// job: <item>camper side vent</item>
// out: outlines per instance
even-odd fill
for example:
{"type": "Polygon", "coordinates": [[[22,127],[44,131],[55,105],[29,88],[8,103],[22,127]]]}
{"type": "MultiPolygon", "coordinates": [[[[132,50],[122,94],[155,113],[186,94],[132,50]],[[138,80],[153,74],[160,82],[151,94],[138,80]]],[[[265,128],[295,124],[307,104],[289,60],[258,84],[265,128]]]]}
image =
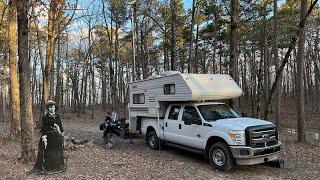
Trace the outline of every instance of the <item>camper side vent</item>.
{"type": "Polygon", "coordinates": [[[155,97],[149,97],[149,102],[155,102],[155,97]]]}

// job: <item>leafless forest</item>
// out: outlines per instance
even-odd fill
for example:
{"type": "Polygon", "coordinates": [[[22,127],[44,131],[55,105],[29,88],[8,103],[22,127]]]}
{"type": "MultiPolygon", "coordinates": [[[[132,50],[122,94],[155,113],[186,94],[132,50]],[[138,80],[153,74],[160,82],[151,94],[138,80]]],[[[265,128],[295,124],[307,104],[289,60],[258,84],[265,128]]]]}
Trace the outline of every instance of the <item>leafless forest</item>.
{"type": "Polygon", "coordinates": [[[36,0],[0,0],[0,129],[10,128],[0,131],[0,142],[19,142],[21,159],[24,164],[35,161],[37,132],[40,118],[44,113],[45,102],[52,100],[57,102],[59,109],[66,119],[71,117],[74,121],[85,117],[89,122],[99,124],[100,114],[109,111],[116,111],[122,116],[127,116],[128,93],[128,84],[133,81],[144,79],[164,71],[179,71],[185,73],[229,73],[244,91],[243,96],[232,101],[232,105],[247,112],[249,116],[263,118],[274,122],[282,128],[296,128],[297,135],[290,145],[296,147],[295,141],[305,142],[309,131],[320,132],[320,94],[320,12],[318,0],[188,0],[101,0],[36,0]]]}

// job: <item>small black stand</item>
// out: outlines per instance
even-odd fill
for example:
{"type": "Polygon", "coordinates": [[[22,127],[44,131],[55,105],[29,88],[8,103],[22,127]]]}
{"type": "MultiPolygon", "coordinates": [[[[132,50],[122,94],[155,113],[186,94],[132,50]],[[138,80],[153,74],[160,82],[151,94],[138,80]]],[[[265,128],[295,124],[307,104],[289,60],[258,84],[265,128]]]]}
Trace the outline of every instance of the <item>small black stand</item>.
{"type": "Polygon", "coordinates": [[[275,161],[270,161],[263,163],[266,165],[272,167],[280,168],[284,166],[284,160],[273,160],[275,161]]]}
{"type": "Polygon", "coordinates": [[[132,144],[133,144],[132,135],[132,134],[129,130],[128,134],[129,132],[129,142],[127,143],[132,144]]]}

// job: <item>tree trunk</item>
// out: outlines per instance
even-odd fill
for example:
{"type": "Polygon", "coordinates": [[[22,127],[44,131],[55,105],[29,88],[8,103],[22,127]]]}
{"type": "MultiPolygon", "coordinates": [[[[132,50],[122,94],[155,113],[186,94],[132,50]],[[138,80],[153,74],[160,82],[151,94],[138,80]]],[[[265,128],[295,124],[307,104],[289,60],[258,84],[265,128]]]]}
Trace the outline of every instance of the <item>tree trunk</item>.
{"type": "Polygon", "coordinates": [[[90,21],[89,20],[89,25],[88,34],[89,40],[88,38],[89,44],[88,42],[90,49],[89,47],[88,57],[89,55],[90,64],[91,82],[91,92],[90,97],[91,115],[91,119],[94,119],[94,110],[96,97],[95,76],[94,78],[95,74],[94,63],[92,56],[92,47],[91,49],[92,44],[91,43],[92,29],[90,21]]]}
{"type": "Polygon", "coordinates": [[[28,57],[28,12],[29,2],[24,0],[16,0],[17,13],[18,33],[18,39],[19,71],[20,92],[21,118],[21,134],[21,158],[24,163],[28,163],[35,160],[34,133],[33,119],[32,112],[32,105],[30,89],[30,66],[28,57]]]}
{"type": "MultiPolygon", "coordinates": [[[[274,5],[273,9],[274,15],[274,21],[273,40],[273,58],[275,65],[276,72],[279,68],[279,64],[278,51],[278,14],[278,8],[277,1],[279,0],[274,0],[274,5]]],[[[278,128],[280,127],[280,123],[281,101],[281,83],[282,85],[281,78],[280,79],[279,86],[277,87],[276,94],[276,107],[275,105],[276,113],[276,124],[278,128]]]]}
{"type": "Polygon", "coordinates": [[[315,89],[316,93],[314,93],[316,97],[315,98],[314,96],[315,100],[316,111],[319,112],[319,103],[320,99],[319,95],[320,91],[320,71],[318,65],[316,64],[316,60],[313,60],[314,64],[315,72],[315,87],[316,85],[315,89]]]}
{"type": "Polygon", "coordinates": [[[49,88],[53,87],[51,83],[53,67],[54,55],[56,42],[57,28],[57,16],[56,18],[57,7],[59,3],[58,1],[51,1],[50,4],[50,8],[48,12],[48,37],[46,51],[45,70],[43,78],[43,95],[42,102],[41,115],[45,114],[44,113],[44,106],[47,101],[48,101],[49,97],[53,95],[52,91],[51,89],[51,92],[49,88]]]}
{"type": "Polygon", "coordinates": [[[106,73],[105,69],[106,69],[105,65],[105,61],[102,66],[101,75],[101,82],[102,86],[100,87],[102,87],[101,92],[102,96],[101,94],[102,98],[101,99],[102,101],[102,108],[104,109],[106,108],[107,96],[107,89],[106,91],[107,87],[106,73]]]}
{"type": "Polygon", "coordinates": [[[167,29],[167,23],[164,23],[164,29],[165,33],[164,31],[165,34],[163,38],[164,38],[163,48],[164,54],[164,65],[163,63],[164,69],[165,71],[169,70],[169,66],[168,55],[168,44],[167,29]]]}
{"type": "MultiPolygon", "coordinates": [[[[198,38],[199,40],[199,26],[197,23],[196,33],[195,46],[196,44],[195,51],[195,57],[198,57],[199,51],[198,38]]],[[[196,59],[194,59],[193,66],[194,70],[193,73],[198,73],[198,63],[196,59]]]]}
{"type": "Polygon", "coordinates": [[[12,119],[11,132],[11,137],[15,139],[16,139],[21,136],[20,135],[21,130],[20,119],[20,107],[19,86],[18,72],[17,65],[17,24],[16,20],[17,16],[16,8],[13,1],[11,0],[10,0],[9,4],[8,23],[8,34],[9,56],[9,60],[10,76],[11,94],[10,92],[11,100],[11,109],[12,107],[11,115],[12,119]]]}
{"type": "Polygon", "coordinates": [[[217,42],[218,42],[217,39],[216,32],[214,35],[213,49],[212,62],[212,71],[214,74],[217,73],[216,68],[216,56],[217,42]]]}
{"type": "MultiPolygon", "coordinates": [[[[230,70],[230,76],[237,82],[238,77],[237,72],[237,51],[236,53],[237,45],[237,39],[236,37],[237,31],[238,15],[240,3],[240,0],[231,0],[231,22],[230,41],[230,62],[229,66],[230,70]]],[[[234,101],[230,100],[230,106],[233,106],[233,102],[234,101]]]]}
{"type": "Polygon", "coordinates": [[[48,41],[46,51],[46,56],[45,69],[43,87],[43,102],[45,103],[48,101],[49,97],[49,91],[51,75],[52,70],[54,47],[54,32],[51,31],[53,22],[50,19],[52,15],[50,15],[52,12],[49,11],[49,16],[48,27],[49,31],[48,32],[48,41]]]}
{"type": "Polygon", "coordinates": [[[251,88],[251,109],[252,107],[251,111],[253,116],[257,116],[255,114],[255,110],[254,106],[256,103],[256,98],[257,82],[256,78],[257,76],[257,69],[255,55],[254,45],[252,45],[251,50],[252,50],[251,55],[251,61],[250,66],[252,70],[251,75],[251,82],[253,86],[251,88]]]}
{"type": "Polygon", "coordinates": [[[39,93],[37,91],[38,84],[37,81],[36,72],[37,74],[37,69],[38,55],[37,48],[34,48],[33,67],[32,65],[32,83],[31,85],[32,89],[31,87],[32,100],[33,106],[36,106],[37,104],[37,97],[39,93]]]}
{"type": "Polygon", "coordinates": [[[171,65],[170,70],[172,71],[176,70],[175,63],[176,65],[176,34],[175,30],[176,22],[176,0],[171,0],[171,65]]]}
{"type": "Polygon", "coordinates": [[[56,78],[56,88],[55,101],[58,107],[61,107],[61,80],[62,82],[61,74],[60,70],[61,66],[61,37],[58,37],[58,47],[57,51],[58,51],[57,59],[57,63],[56,78]]]}
{"type": "MultiPolygon", "coordinates": [[[[41,39],[39,27],[39,23],[37,17],[35,13],[35,7],[32,6],[32,11],[31,11],[33,18],[34,16],[34,20],[33,22],[36,29],[37,46],[39,55],[39,59],[41,67],[42,73],[43,76],[44,74],[44,70],[43,57],[41,43],[41,39]]],[[[40,101],[41,107],[39,119],[38,120],[37,118],[36,124],[39,128],[41,121],[40,117],[41,118],[43,116],[41,116],[43,113],[43,108],[42,108],[44,105],[42,99],[40,101]]],[[[39,90],[39,92],[42,92],[39,95],[41,99],[43,96],[43,86],[42,88],[41,86],[42,90],[39,90]]],[[[38,81],[40,82],[40,80],[38,81]]],[[[40,87],[40,83],[39,84],[40,87]]]]}
{"type": "Polygon", "coordinates": [[[266,108],[267,104],[267,100],[269,92],[269,85],[268,87],[269,79],[269,69],[268,54],[267,39],[266,22],[267,14],[266,10],[267,6],[265,1],[263,4],[263,20],[262,31],[262,35],[261,33],[262,38],[261,59],[264,60],[260,63],[263,63],[263,88],[264,96],[263,94],[264,105],[266,108]]]}
{"type": "MultiPolygon", "coordinates": [[[[312,58],[314,66],[315,82],[315,92],[313,93],[314,95],[316,110],[318,113],[320,108],[320,106],[319,108],[320,102],[320,95],[319,97],[320,89],[320,72],[319,67],[317,63],[320,59],[319,60],[320,56],[318,55],[319,53],[319,37],[320,29],[318,25],[316,32],[316,36],[314,46],[315,46],[314,49],[315,50],[313,54],[313,58],[312,58]]],[[[318,18],[320,18],[320,12],[318,9],[318,18]]]]}
{"type": "MultiPolygon", "coordinates": [[[[119,47],[119,27],[120,29],[118,22],[116,22],[115,27],[116,25],[115,36],[115,70],[114,83],[112,87],[113,87],[113,92],[114,94],[113,99],[114,97],[113,104],[113,109],[111,110],[117,110],[118,108],[119,102],[118,95],[119,97],[118,90],[119,86],[118,79],[118,65],[120,60],[119,47]]],[[[142,43],[141,46],[143,46],[142,43]]],[[[143,61],[142,63],[144,63],[143,61]]]]}
{"type": "Polygon", "coordinates": [[[188,73],[193,73],[195,66],[195,64],[193,63],[197,63],[193,61],[192,55],[193,47],[193,30],[195,22],[195,10],[196,6],[195,5],[197,0],[193,0],[192,7],[191,23],[190,40],[189,54],[188,67],[188,73]]]}
{"type": "Polygon", "coordinates": [[[0,95],[1,101],[1,107],[2,107],[1,111],[2,113],[0,117],[2,117],[2,122],[5,122],[5,120],[7,116],[7,112],[6,103],[7,105],[6,98],[6,86],[7,82],[6,78],[7,64],[7,56],[6,54],[8,53],[5,53],[4,59],[2,63],[1,77],[0,81],[1,89],[0,95]]]}
{"type": "MultiPolygon", "coordinates": [[[[297,93],[298,98],[297,99],[297,117],[298,137],[298,141],[300,142],[305,141],[305,107],[304,84],[304,74],[305,66],[304,62],[305,54],[305,46],[304,48],[305,42],[305,30],[304,26],[301,30],[298,35],[299,39],[298,44],[297,65],[297,79],[296,83],[297,93]]],[[[301,4],[300,21],[301,21],[305,18],[307,10],[307,0],[301,0],[301,4]]]]}

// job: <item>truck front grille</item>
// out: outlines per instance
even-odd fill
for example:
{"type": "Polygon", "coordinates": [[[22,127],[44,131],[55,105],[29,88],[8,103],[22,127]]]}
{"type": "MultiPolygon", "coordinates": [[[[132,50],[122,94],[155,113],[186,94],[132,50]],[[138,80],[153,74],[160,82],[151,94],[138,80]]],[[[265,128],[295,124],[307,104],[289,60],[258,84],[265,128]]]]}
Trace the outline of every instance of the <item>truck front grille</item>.
{"type": "Polygon", "coordinates": [[[254,126],[246,128],[245,133],[246,131],[246,142],[247,146],[249,146],[253,148],[267,147],[275,145],[278,143],[278,138],[277,129],[275,125],[263,125],[261,126],[254,126]]]}

